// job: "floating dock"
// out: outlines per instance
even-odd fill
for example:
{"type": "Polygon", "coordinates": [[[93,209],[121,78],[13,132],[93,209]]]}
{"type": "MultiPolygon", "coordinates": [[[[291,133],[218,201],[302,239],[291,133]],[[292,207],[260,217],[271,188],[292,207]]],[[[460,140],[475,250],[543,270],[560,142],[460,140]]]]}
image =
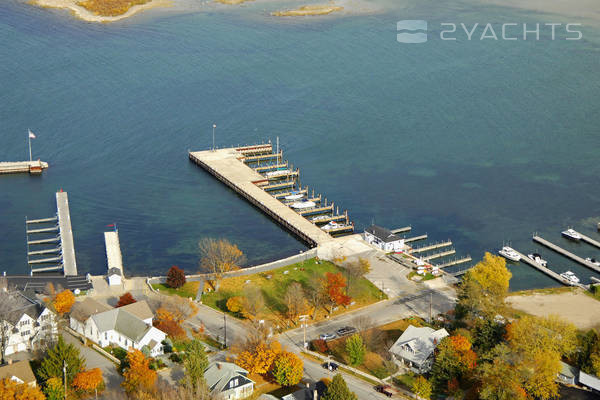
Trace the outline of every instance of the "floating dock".
{"type": "Polygon", "coordinates": [[[576,232],[581,236],[581,240],[589,244],[598,248],[600,248],[600,242],[597,241],[579,232],[576,232]]]}
{"type": "Polygon", "coordinates": [[[272,151],[272,145],[262,145],[260,146],[249,146],[241,148],[231,148],[192,152],[188,153],[190,160],[199,165],[278,223],[313,248],[325,242],[332,240],[332,236],[277,199],[256,184],[265,181],[265,177],[245,163],[267,159],[276,159],[277,164],[281,163],[282,151],[277,154],[255,155],[244,156],[250,152],[258,153],[272,151]]]}
{"type": "Polygon", "coordinates": [[[521,253],[515,250],[516,253],[520,255],[521,261],[532,266],[537,269],[543,273],[560,282],[568,286],[575,286],[580,287],[586,289],[586,286],[582,284],[575,284],[564,278],[557,273],[548,268],[543,266],[540,264],[532,260],[528,257],[521,253]]]}
{"type": "Polygon", "coordinates": [[[449,261],[445,263],[437,265],[436,266],[441,269],[444,268],[460,264],[472,261],[472,259],[469,255],[465,257],[449,261]]]}
{"type": "Polygon", "coordinates": [[[427,262],[434,259],[448,256],[453,255],[456,253],[455,249],[449,249],[451,250],[444,251],[439,253],[433,254],[423,257],[420,259],[426,262],[427,262]]]}
{"type": "Polygon", "coordinates": [[[554,251],[581,264],[582,265],[591,269],[599,273],[600,273],[600,267],[558,246],[538,236],[533,236],[533,240],[538,243],[544,246],[549,248],[554,251]]]}
{"type": "Polygon", "coordinates": [[[57,213],[55,217],[31,220],[26,220],[27,248],[28,263],[31,267],[31,273],[44,272],[62,270],[65,276],[77,276],[77,269],[68,198],[67,192],[56,192],[57,213]],[[34,250],[30,250],[30,246],[45,245],[54,243],[59,243],[59,247],[46,249],[34,250]],[[33,240],[29,240],[29,235],[48,234],[48,232],[57,236],[48,238],[33,240]],[[29,229],[30,225],[38,225],[40,224],[52,224],[50,227],[29,229]],[[34,256],[47,255],[48,254],[58,254],[54,257],[34,258],[29,257],[34,256]],[[50,266],[37,266],[41,264],[55,264],[50,266]]]}
{"type": "Polygon", "coordinates": [[[408,238],[405,238],[404,241],[406,243],[408,243],[421,240],[426,240],[428,237],[428,235],[426,234],[422,235],[408,238]]]}
{"type": "Polygon", "coordinates": [[[395,234],[407,232],[411,231],[412,227],[410,226],[406,226],[408,227],[403,227],[391,230],[391,233],[395,234]]]}
{"type": "Polygon", "coordinates": [[[24,173],[37,174],[41,174],[43,170],[48,168],[48,163],[39,160],[35,161],[8,162],[0,162],[0,174],[24,173]]]}

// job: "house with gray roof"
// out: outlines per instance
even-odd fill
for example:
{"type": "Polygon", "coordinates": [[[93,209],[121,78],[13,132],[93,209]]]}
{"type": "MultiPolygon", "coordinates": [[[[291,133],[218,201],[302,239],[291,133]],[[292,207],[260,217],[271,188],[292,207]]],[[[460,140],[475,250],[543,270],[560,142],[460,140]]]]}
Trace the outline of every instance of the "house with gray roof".
{"type": "Polygon", "coordinates": [[[226,362],[214,362],[204,371],[204,377],[210,390],[213,395],[220,399],[233,400],[244,399],[250,396],[254,390],[254,382],[247,377],[248,371],[232,363],[226,362]]]}
{"type": "Polygon", "coordinates": [[[365,241],[387,252],[397,252],[405,250],[404,238],[396,234],[392,233],[389,229],[375,225],[373,225],[365,229],[364,233],[365,241]]]}
{"type": "Polygon", "coordinates": [[[87,338],[103,347],[111,345],[116,345],[126,350],[133,348],[141,350],[146,346],[153,357],[164,353],[162,343],[167,334],[152,326],[153,314],[145,301],[137,302],[118,308],[113,308],[92,299],[87,299],[82,302],[75,304],[71,313],[70,322],[70,327],[87,338]]]}
{"type": "Polygon", "coordinates": [[[433,365],[434,353],[437,346],[441,340],[450,335],[445,329],[435,330],[429,327],[417,327],[410,325],[408,327],[390,349],[393,359],[399,364],[412,370],[417,373],[422,374],[428,372],[433,365]]]}
{"type": "Polygon", "coordinates": [[[12,292],[4,291],[0,299],[1,311],[3,317],[0,322],[3,326],[1,330],[3,335],[7,335],[1,339],[6,340],[5,355],[10,355],[14,353],[25,351],[29,351],[54,340],[58,332],[56,315],[48,308],[34,297],[28,297],[24,293],[17,291],[12,292]]]}

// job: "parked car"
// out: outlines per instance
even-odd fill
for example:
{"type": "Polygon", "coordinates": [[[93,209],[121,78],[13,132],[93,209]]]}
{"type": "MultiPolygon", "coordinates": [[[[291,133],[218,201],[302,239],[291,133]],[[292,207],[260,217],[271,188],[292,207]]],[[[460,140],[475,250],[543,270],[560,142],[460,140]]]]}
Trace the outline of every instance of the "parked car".
{"type": "Polygon", "coordinates": [[[336,336],[335,334],[331,333],[324,333],[319,336],[319,338],[326,341],[334,339],[336,336]]]}
{"type": "Polygon", "coordinates": [[[341,337],[353,334],[357,332],[356,328],[348,326],[346,326],[337,330],[336,333],[338,337],[341,337]]]}
{"type": "Polygon", "coordinates": [[[323,364],[322,363],[322,367],[331,371],[335,371],[338,369],[339,365],[333,362],[327,362],[323,364]]]}
{"type": "Polygon", "coordinates": [[[392,397],[395,393],[396,395],[397,391],[389,385],[379,385],[375,387],[375,389],[376,391],[381,393],[387,396],[388,397],[392,397]]]}

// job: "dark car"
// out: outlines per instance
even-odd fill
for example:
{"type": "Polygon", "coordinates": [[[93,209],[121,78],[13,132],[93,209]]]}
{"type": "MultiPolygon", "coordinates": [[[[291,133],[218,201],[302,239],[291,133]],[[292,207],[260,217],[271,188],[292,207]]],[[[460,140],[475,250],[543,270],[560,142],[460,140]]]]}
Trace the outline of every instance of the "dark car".
{"type": "Polygon", "coordinates": [[[337,330],[336,333],[339,337],[341,337],[353,334],[357,332],[356,328],[348,326],[346,326],[337,330]]]}
{"type": "Polygon", "coordinates": [[[338,364],[337,364],[333,362],[327,362],[323,364],[322,363],[322,367],[331,371],[336,371],[338,368],[338,364]]]}
{"type": "Polygon", "coordinates": [[[391,386],[387,385],[379,385],[375,387],[375,389],[376,391],[386,395],[388,397],[392,397],[396,392],[391,386]]]}

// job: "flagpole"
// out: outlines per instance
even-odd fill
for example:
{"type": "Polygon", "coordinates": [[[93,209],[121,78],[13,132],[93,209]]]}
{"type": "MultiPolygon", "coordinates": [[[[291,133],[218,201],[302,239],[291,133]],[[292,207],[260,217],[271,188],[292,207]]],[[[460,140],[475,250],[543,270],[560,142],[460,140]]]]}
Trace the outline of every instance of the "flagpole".
{"type": "Polygon", "coordinates": [[[28,137],[29,151],[30,163],[32,160],[32,156],[31,143],[31,139],[30,132],[28,129],[28,137]]]}

